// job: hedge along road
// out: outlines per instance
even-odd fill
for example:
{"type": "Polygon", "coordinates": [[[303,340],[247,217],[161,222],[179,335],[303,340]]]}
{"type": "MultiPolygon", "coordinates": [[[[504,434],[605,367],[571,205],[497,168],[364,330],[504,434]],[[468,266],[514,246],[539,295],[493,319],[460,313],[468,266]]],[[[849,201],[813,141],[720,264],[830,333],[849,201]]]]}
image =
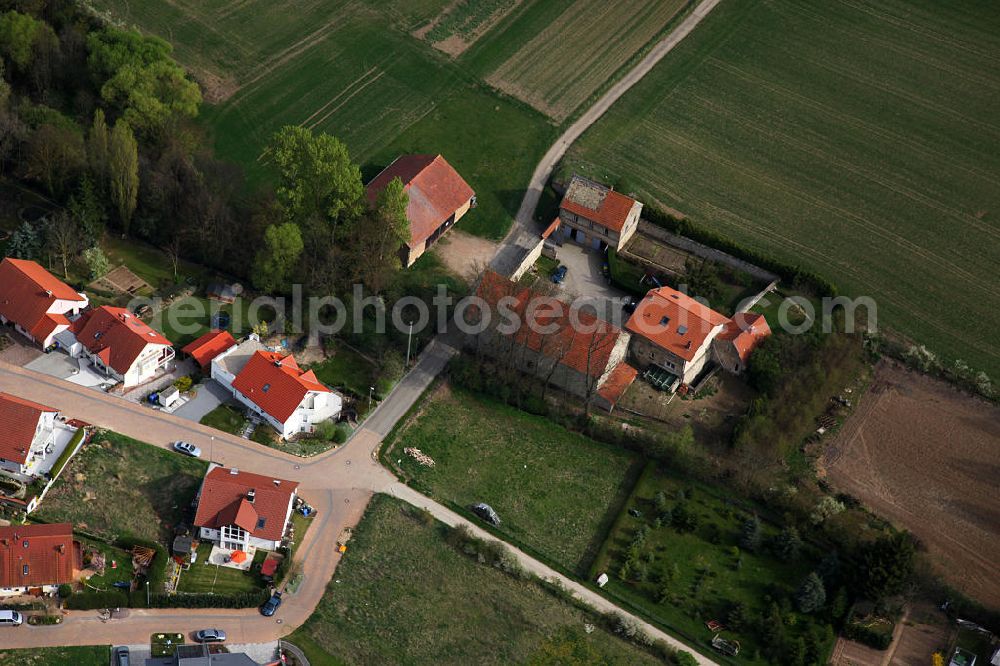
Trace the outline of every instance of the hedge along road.
{"type": "MultiPolygon", "coordinates": [[[[193,442],[220,464],[300,482],[300,494],[319,510],[296,555],[295,563],[305,575],[296,593],[287,597],[275,617],[265,618],[255,609],[133,609],[125,619],[102,622],[95,611],[66,611],[62,625],[23,627],[4,636],[4,648],[80,645],[146,643],[153,632],[178,631],[188,634],[208,626],[225,630],[232,642],[257,642],[279,639],[306,621],[319,603],[341,557],[335,543],[343,528],[357,525],[373,492],[387,493],[429,511],[446,525],[465,525],[482,539],[496,540],[473,523],[401,483],[377,462],[377,451],[384,437],[415,403],[457,350],[436,340],[423,353],[417,363],[345,445],[312,458],[301,458],[91,389],[0,362],[0,390],[55,407],[65,414],[166,449],[179,439],[193,442]]],[[[556,581],[587,604],[603,612],[614,611],[633,617],[607,600],[507,544],[526,570],[540,577],[556,581]]],[[[638,618],[634,618],[648,634],[684,651],[691,648],[638,618]]],[[[711,660],[694,653],[700,664],[713,664],[711,660]]]]}

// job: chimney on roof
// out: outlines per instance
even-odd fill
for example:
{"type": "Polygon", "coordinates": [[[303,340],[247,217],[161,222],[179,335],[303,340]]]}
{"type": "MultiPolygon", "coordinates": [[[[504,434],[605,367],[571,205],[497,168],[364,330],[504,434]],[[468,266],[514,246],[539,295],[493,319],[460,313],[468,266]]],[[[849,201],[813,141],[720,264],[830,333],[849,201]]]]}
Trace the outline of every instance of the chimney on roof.
{"type": "Polygon", "coordinates": [[[692,341],[690,340],[688,340],[685,344],[685,349],[690,349],[692,345],[692,341]]]}
{"type": "Polygon", "coordinates": [[[238,475],[239,471],[237,468],[231,468],[230,471],[230,475],[238,475]]]}
{"type": "Polygon", "coordinates": [[[57,551],[61,554],[65,554],[66,551],[65,544],[59,544],[57,547],[57,551]]]}
{"type": "Polygon", "coordinates": [[[274,479],[273,482],[275,486],[280,486],[281,482],[279,479],[274,479]]]}
{"type": "Polygon", "coordinates": [[[250,504],[254,503],[255,495],[255,489],[251,488],[247,493],[246,498],[250,504]]]}
{"type": "Polygon", "coordinates": [[[274,365],[279,368],[282,367],[282,359],[279,358],[274,361],[274,365]]]}
{"type": "Polygon", "coordinates": [[[49,297],[53,296],[53,292],[50,290],[46,289],[45,292],[46,296],[50,296],[49,297]]]}

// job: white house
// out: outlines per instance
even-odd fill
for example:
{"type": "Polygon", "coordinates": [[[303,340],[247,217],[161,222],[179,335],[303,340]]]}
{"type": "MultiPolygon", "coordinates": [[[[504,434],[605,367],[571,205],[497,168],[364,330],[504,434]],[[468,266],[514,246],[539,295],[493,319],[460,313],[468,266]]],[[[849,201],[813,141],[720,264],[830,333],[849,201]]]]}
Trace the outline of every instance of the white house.
{"type": "Polygon", "coordinates": [[[72,523],[55,524],[13,525],[0,528],[0,597],[29,594],[38,592],[53,593],[60,584],[73,582],[75,576],[82,567],[80,544],[73,539],[72,523]]]}
{"type": "Polygon", "coordinates": [[[45,349],[52,345],[57,334],[68,329],[70,325],[69,318],[88,306],[88,297],[76,292],[35,262],[5,257],[0,263],[0,322],[13,324],[16,330],[45,349]]]}
{"type": "Polygon", "coordinates": [[[271,551],[279,547],[293,511],[298,483],[211,464],[197,497],[197,508],[194,524],[199,529],[199,538],[225,549],[245,551],[256,548],[271,551]]]}
{"type": "Polygon", "coordinates": [[[211,363],[212,377],[232,392],[235,398],[273,427],[286,439],[300,433],[312,433],[318,423],[337,417],[342,409],[342,397],[318,381],[313,371],[303,371],[297,364],[293,356],[267,350],[255,335],[251,335],[245,341],[215,357],[211,363]]]}
{"type": "Polygon", "coordinates": [[[142,384],[156,377],[160,372],[169,368],[175,356],[174,350],[169,340],[124,308],[103,306],[86,312],[73,322],[69,330],[59,335],[59,343],[74,357],[85,356],[91,361],[96,369],[122,383],[127,388],[142,384]]]}
{"type": "Polygon", "coordinates": [[[44,457],[48,448],[52,446],[55,436],[55,420],[58,414],[58,410],[5,393],[0,393],[0,468],[20,474],[28,474],[33,461],[44,457]]]}

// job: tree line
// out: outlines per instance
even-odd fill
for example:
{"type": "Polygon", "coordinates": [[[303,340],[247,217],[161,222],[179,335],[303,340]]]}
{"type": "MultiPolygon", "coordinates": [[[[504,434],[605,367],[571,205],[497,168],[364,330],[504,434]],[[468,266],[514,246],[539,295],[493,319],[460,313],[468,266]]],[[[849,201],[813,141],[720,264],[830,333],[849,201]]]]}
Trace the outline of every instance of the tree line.
{"type": "Polygon", "coordinates": [[[168,252],[176,277],[181,257],[245,278],[265,292],[286,292],[293,282],[302,282],[309,293],[333,294],[358,281],[379,294],[400,266],[398,249],[409,237],[406,193],[397,179],[369,206],[358,169],[344,145],[334,137],[288,126],[275,135],[266,153],[277,174],[277,185],[251,186],[238,166],[216,158],[210,137],[197,119],[203,99],[198,85],[173,58],[172,46],[164,40],[106,24],[71,0],[0,0],[0,176],[18,180],[43,192],[60,211],[39,222],[25,222],[10,236],[8,255],[48,261],[67,278],[75,262],[82,262],[92,278],[109,268],[100,246],[106,232],[150,242],[168,252]]]}

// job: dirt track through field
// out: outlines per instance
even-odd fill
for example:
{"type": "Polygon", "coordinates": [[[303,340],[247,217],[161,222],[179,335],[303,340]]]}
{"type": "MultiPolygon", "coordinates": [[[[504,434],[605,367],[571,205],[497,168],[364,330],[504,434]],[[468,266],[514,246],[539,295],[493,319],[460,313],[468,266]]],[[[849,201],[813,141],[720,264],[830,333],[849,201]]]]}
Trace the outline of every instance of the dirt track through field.
{"type": "Polygon", "coordinates": [[[1000,569],[995,555],[1000,547],[1000,456],[1000,408],[968,396],[944,383],[884,362],[878,366],[872,387],[824,453],[823,466],[835,488],[855,496],[876,513],[911,531],[921,540],[937,570],[948,583],[969,596],[994,607],[1000,606],[1000,569]]]}

